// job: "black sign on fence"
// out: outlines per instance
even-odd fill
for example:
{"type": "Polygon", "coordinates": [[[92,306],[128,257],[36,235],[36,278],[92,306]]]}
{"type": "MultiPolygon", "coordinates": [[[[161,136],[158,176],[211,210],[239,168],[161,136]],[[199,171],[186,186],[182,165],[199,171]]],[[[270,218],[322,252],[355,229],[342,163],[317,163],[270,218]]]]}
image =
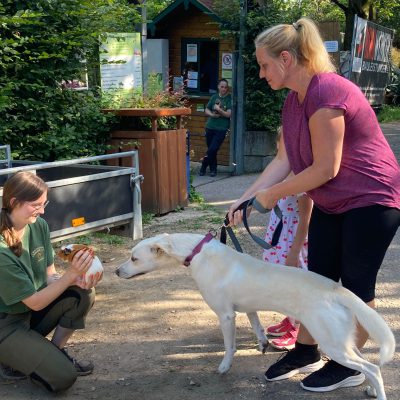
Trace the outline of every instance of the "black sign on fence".
{"type": "Polygon", "coordinates": [[[369,101],[371,105],[382,105],[386,86],[388,82],[390,69],[390,52],[395,31],[355,16],[352,45],[351,54],[351,63],[350,80],[358,85],[369,101]]]}

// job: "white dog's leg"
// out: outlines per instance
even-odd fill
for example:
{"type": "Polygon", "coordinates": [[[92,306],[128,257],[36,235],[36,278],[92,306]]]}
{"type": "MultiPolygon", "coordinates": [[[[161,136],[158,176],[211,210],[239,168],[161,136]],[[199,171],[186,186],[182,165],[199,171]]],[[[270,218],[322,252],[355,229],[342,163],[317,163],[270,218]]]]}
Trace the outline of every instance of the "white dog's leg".
{"type": "Polygon", "coordinates": [[[375,397],[379,400],[385,400],[387,399],[384,388],[384,385],[380,369],[377,365],[371,363],[363,358],[359,350],[356,348],[350,350],[350,349],[343,348],[342,352],[335,351],[329,356],[337,362],[343,365],[348,367],[359,371],[365,375],[371,385],[367,386],[366,391],[367,395],[371,397],[375,397]]]}
{"type": "Polygon", "coordinates": [[[236,334],[235,319],[236,315],[233,311],[232,313],[225,313],[218,316],[220,322],[220,326],[223,334],[225,353],[223,359],[218,368],[218,372],[221,374],[228,372],[232,365],[233,357],[236,351],[236,334]]]}
{"type": "Polygon", "coordinates": [[[267,337],[266,337],[264,329],[261,324],[257,313],[256,312],[254,313],[247,313],[247,316],[254,332],[257,337],[259,345],[259,349],[263,354],[265,353],[269,343],[267,337]]]}

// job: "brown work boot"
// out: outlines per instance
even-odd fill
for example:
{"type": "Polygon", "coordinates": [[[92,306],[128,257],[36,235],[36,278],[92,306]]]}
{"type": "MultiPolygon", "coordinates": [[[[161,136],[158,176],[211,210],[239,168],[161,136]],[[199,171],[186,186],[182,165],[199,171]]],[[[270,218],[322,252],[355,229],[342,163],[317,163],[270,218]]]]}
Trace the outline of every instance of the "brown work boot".
{"type": "Polygon", "coordinates": [[[21,372],[14,369],[4,364],[0,363],[0,375],[3,379],[10,380],[22,380],[27,378],[27,376],[21,372]]]}

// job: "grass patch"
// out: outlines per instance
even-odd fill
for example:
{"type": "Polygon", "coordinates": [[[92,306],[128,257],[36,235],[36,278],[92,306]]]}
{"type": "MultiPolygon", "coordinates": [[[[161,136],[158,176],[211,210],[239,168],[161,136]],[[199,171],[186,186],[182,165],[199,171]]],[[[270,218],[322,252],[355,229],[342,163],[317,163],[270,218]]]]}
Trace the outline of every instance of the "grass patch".
{"type": "Polygon", "coordinates": [[[64,244],[80,244],[89,246],[94,244],[99,241],[105,244],[110,245],[120,245],[124,244],[124,238],[120,236],[112,234],[101,232],[94,232],[88,234],[75,237],[70,239],[64,240],[59,243],[60,246],[64,244]]]}
{"type": "Polygon", "coordinates": [[[378,121],[381,123],[397,121],[400,121],[400,107],[398,106],[383,105],[382,109],[379,110],[377,114],[378,121]]]}
{"type": "MultiPolygon", "coordinates": [[[[70,239],[67,241],[69,245],[69,243],[73,243],[85,245],[91,245],[92,243],[92,234],[87,234],[85,235],[79,236],[72,239],[70,239]]],[[[63,242],[64,244],[64,241],[63,242]]]]}
{"type": "Polygon", "coordinates": [[[153,220],[155,216],[155,215],[151,213],[147,213],[146,212],[142,213],[142,224],[145,225],[149,225],[153,220]]]}
{"type": "Polygon", "coordinates": [[[93,236],[97,238],[105,243],[109,245],[120,245],[124,243],[124,239],[120,236],[106,233],[99,232],[95,232],[94,234],[93,232],[93,236]]]}
{"type": "Polygon", "coordinates": [[[219,216],[212,216],[207,218],[207,222],[212,223],[210,224],[222,225],[224,218],[225,217],[219,216]]]}
{"type": "Polygon", "coordinates": [[[216,211],[216,208],[212,205],[208,203],[202,202],[204,203],[196,203],[196,205],[194,207],[195,210],[200,211],[216,211]]]}

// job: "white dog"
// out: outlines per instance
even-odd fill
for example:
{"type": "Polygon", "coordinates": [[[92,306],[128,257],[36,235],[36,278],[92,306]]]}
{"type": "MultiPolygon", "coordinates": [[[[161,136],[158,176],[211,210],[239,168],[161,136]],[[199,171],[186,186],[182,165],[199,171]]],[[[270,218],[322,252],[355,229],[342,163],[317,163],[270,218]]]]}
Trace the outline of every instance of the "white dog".
{"type": "Polygon", "coordinates": [[[380,347],[380,365],[392,360],[395,349],[395,339],[390,329],[378,313],[369,307],[359,298],[337,283],[320,275],[300,269],[273,264],[258,260],[248,255],[239,253],[213,239],[203,244],[200,250],[198,245],[205,237],[201,235],[185,233],[183,234],[165,234],[141,241],[132,250],[131,259],[120,266],[115,272],[119,277],[128,279],[168,265],[182,266],[188,260],[190,271],[205,301],[218,316],[224,339],[225,354],[218,369],[219,373],[225,373],[230,369],[235,351],[235,312],[246,312],[259,342],[260,349],[265,350],[268,342],[258,318],[257,311],[272,310],[291,316],[302,322],[319,345],[322,351],[338,363],[364,373],[373,387],[368,389],[369,395],[375,396],[380,400],[386,399],[380,368],[364,359],[356,347],[354,338],[357,320],[380,347]]]}

